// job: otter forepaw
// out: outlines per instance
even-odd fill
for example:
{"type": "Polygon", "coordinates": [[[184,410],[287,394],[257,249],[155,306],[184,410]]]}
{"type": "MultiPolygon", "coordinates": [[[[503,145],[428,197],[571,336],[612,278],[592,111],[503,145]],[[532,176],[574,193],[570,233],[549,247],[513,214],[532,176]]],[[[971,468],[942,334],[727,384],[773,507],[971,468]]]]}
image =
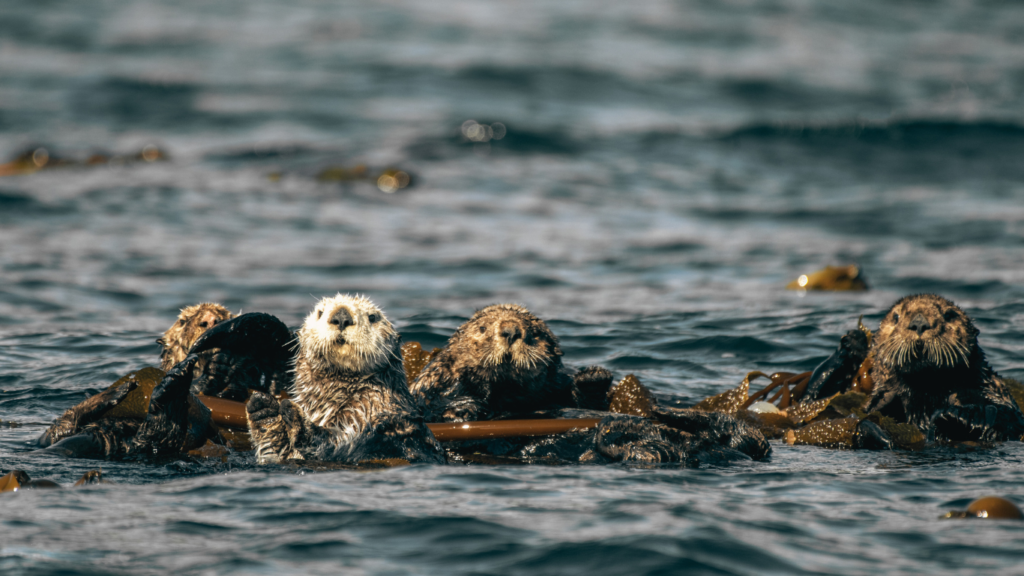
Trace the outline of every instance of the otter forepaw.
{"type": "Polygon", "coordinates": [[[954,406],[935,412],[931,418],[935,439],[956,442],[971,441],[990,442],[1010,440],[1019,440],[1024,433],[1024,421],[1016,410],[1004,406],[990,405],[986,406],[976,405],[966,405],[964,406],[954,406]]]}
{"type": "Polygon", "coordinates": [[[889,434],[877,424],[869,420],[862,420],[857,426],[853,441],[853,447],[857,449],[878,450],[894,450],[894,445],[893,440],[889,434]]]}
{"type": "Polygon", "coordinates": [[[613,382],[613,374],[605,368],[598,366],[590,366],[582,369],[573,375],[573,382],[577,391],[576,404],[580,408],[599,410],[606,410],[608,405],[608,395],[613,382]]]}
{"type": "Polygon", "coordinates": [[[251,424],[255,424],[261,421],[269,420],[281,416],[281,406],[276,398],[256,391],[249,399],[246,404],[246,408],[248,419],[251,424]]]}
{"type": "Polygon", "coordinates": [[[283,424],[288,435],[291,444],[293,448],[298,449],[303,446],[310,444],[310,440],[307,427],[305,423],[305,418],[300,408],[289,400],[282,400],[280,403],[280,412],[283,424]]]}
{"type": "Polygon", "coordinates": [[[196,377],[192,383],[193,390],[198,393],[233,400],[244,400],[248,394],[248,389],[260,389],[260,371],[254,360],[248,356],[236,354],[218,349],[202,351],[197,354],[200,358],[196,377]]]}

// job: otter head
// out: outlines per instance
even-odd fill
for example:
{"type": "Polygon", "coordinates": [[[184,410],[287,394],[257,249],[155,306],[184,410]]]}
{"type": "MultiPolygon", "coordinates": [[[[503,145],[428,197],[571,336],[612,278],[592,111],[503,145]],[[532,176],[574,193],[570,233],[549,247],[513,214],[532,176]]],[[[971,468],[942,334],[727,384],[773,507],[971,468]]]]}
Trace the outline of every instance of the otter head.
{"type": "Polygon", "coordinates": [[[176,322],[156,342],[164,348],[161,354],[161,368],[166,371],[185,358],[189,350],[198,338],[209,329],[221,322],[231,319],[235,316],[220,304],[212,303],[200,303],[182,309],[176,322]]]}
{"type": "Polygon", "coordinates": [[[953,303],[937,295],[923,294],[904,297],[895,303],[882,320],[878,331],[873,338],[875,360],[899,372],[913,372],[924,369],[966,367],[970,366],[970,358],[976,346],[978,331],[965,313],[953,303]]]}
{"type": "Polygon", "coordinates": [[[513,304],[497,304],[482,309],[475,313],[463,327],[462,331],[472,352],[472,356],[481,367],[503,373],[513,373],[519,376],[533,377],[545,372],[562,354],[557,339],[545,323],[521,306],[513,304]]]}
{"type": "Polygon", "coordinates": [[[354,374],[374,374],[397,357],[400,337],[381,310],[368,299],[360,296],[343,295],[339,293],[335,297],[322,299],[307,317],[298,334],[301,357],[313,370],[354,374]]]}

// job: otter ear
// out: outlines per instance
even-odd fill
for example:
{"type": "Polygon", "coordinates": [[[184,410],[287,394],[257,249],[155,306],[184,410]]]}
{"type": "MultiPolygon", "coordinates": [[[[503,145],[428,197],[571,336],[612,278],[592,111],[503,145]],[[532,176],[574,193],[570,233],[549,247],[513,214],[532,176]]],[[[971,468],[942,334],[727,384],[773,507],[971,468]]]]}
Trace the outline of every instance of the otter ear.
{"type": "Polygon", "coordinates": [[[166,347],[166,342],[164,338],[165,337],[160,337],[155,340],[157,344],[163,347],[166,347]]]}

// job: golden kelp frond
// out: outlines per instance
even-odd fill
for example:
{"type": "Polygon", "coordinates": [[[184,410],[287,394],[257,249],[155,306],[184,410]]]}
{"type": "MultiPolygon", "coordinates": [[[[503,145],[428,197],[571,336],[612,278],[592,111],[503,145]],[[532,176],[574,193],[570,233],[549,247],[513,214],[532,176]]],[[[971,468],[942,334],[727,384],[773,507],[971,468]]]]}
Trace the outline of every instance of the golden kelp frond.
{"type": "Polygon", "coordinates": [[[407,342],[401,346],[403,364],[406,374],[407,380],[410,384],[415,380],[426,365],[436,354],[439,349],[434,349],[428,352],[423,350],[419,342],[407,342]]]}
{"type": "Polygon", "coordinates": [[[718,412],[728,414],[736,414],[749,398],[749,391],[750,379],[758,377],[770,378],[768,375],[758,371],[748,373],[738,387],[705,399],[700,402],[693,407],[694,409],[709,412],[718,412]]]}
{"type": "Polygon", "coordinates": [[[816,421],[802,428],[788,431],[786,435],[786,442],[791,445],[810,445],[838,449],[852,449],[860,419],[854,416],[845,418],[816,421]]]}
{"type": "Polygon", "coordinates": [[[615,413],[625,414],[649,418],[653,413],[655,401],[650,391],[640,383],[639,379],[634,374],[629,374],[611,389],[609,411],[615,413]]]}
{"type": "Polygon", "coordinates": [[[810,274],[803,275],[788,284],[785,288],[793,290],[855,291],[862,291],[867,290],[868,286],[863,277],[859,268],[855,264],[845,266],[828,266],[810,274]]]}
{"type": "Polygon", "coordinates": [[[827,408],[832,400],[835,396],[810,402],[797,404],[789,407],[786,412],[790,420],[797,424],[805,423],[810,421],[827,408]]]}

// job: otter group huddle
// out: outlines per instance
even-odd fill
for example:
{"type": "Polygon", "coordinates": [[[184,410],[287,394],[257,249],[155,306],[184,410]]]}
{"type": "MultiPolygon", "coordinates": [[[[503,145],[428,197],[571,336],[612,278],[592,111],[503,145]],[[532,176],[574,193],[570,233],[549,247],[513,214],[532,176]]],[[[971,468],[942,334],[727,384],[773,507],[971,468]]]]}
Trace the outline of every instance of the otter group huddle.
{"type": "MultiPolygon", "coordinates": [[[[72,455],[114,458],[180,453],[221,438],[198,394],[245,400],[249,431],[259,464],[295,460],[345,462],[504,462],[674,464],[689,465],[738,457],[761,460],[770,456],[770,446],[756,427],[727,414],[662,405],[631,375],[614,385],[612,374],[599,366],[573,370],[563,365],[558,340],[545,323],[520,305],[498,304],[477,311],[408,382],[398,333],[382,311],[365,297],[340,295],[320,300],[294,336],[274,317],[260,313],[234,316],[218,305],[204,304],[184,309],[177,323],[161,338],[164,375],[136,373],[66,412],[40,439],[40,444],[72,455]],[[545,437],[518,437],[439,444],[426,423],[554,417],[598,419],[598,426],[545,437]]],[[[849,389],[860,364],[869,359],[874,388],[862,409],[916,426],[936,442],[1020,440],[1024,432],[1024,417],[1001,378],[990,368],[977,341],[978,331],[963,311],[939,295],[915,295],[901,299],[887,312],[869,347],[855,332],[845,337],[840,349],[815,372],[808,392],[810,399],[831,397],[849,389]]],[[[884,432],[863,421],[872,438],[864,447],[890,447],[884,432]]]]}

